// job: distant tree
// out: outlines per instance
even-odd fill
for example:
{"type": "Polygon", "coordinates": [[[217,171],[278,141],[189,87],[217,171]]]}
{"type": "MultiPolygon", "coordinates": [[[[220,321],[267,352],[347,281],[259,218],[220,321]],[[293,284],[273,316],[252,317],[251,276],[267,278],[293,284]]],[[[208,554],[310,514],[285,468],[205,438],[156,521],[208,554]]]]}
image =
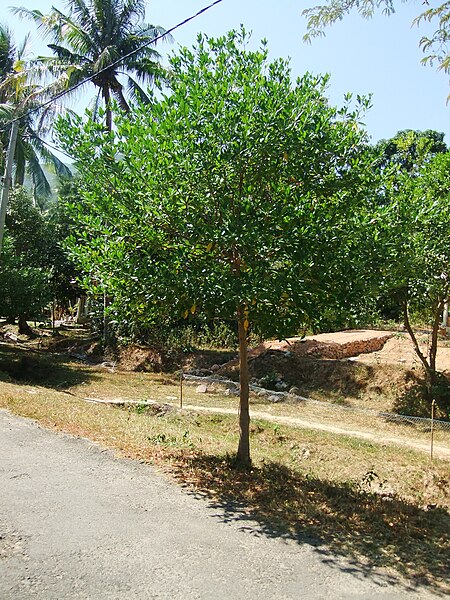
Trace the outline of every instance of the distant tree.
{"type": "Polygon", "coordinates": [[[378,222],[379,228],[378,247],[382,256],[382,287],[400,306],[405,326],[413,342],[415,351],[426,372],[428,387],[428,399],[432,399],[432,388],[437,379],[436,359],[439,328],[444,304],[450,293],[450,231],[448,225],[450,221],[450,152],[437,154],[426,163],[414,178],[407,174],[397,180],[395,190],[388,205],[382,207],[378,222]],[[412,310],[417,310],[425,315],[431,326],[431,337],[427,352],[422,351],[412,326],[410,315],[412,310]]]}
{"type": "MultiPolygon", "coordinates": [[[[83,205],[73,206],[80,233],[71,246],[93,290],[108,290],[114,298],[113,308],[120,319],[156,320],[166,315],[188,318],[199,312],[238,322],[240,359],[240,438],[236,461],[243,466],[250,465],[247,339],[250,328],[265,335],[282,336],[299,330],[304,325],[320,321],[324,306],[342,306],[351,296],[358,260],[351,264],[348,256],[355,254],[352,239],[358,208],[367,196],[371,178],[366,149],[366,135],[357,124],[360,114],[347,106],[339,110],[330,106],[324,95],[327,78],[306,75],[293,85],[288,64],[284,59],[269,63],[265,44],[261,51],[246,51],[247,36],[243,30],[215,40],[200,36],[194,50],[184,49],[170,61],[170,93],[132,112],[131,119],[116,119],[117,133],[105,133],[99,125],[76,118],[60,125],[60,140],[72,151],[85,184],[83,205]]],[[[368,103],[360,98],[361,109],[368,103]]]]}
{"type": "MultiPolygon", "coordinates": [[[[325,27],[342,19],[353,10],[357,11],[363,18],[371,18],[377,9],[381,9],[386,15],[395,13],[396,2],[392,0],[328,0],[327,3],[304,10],[303,15],[307,17],[307,32],[303,38],[308,41],[315,37],[323,36],[325,27]]],[[[418,25],[422,22],[436,23],[436,28],[430,37],[424,36],[420,38],[420,45],[425,54],[423,64],[437,64],[439,69],[450,75],[450,55],[449,50],[450,30],[449,25],[450,5],[447,1],[438,6],[427,8],[414,19],[413,24],[418,25]]],[[[424,5],[429,6],[429,1],[425,0],[424,5]]]]}
{"type": "Polygon", "coordinates": [[[27,323],[28,319],[42,316],[44,309],[54,300],[61,306],[66,306],[75,299],[78,290],[71,284],[76,274],[73,265],[67,258],[62,245],[65,238],[68,234],[67,219],[57,204],[52,210],[44,215],[35,206],[28,192],[22,187],[16,187],[11,191],[6,223],[6,232],[0,264],[0,315],[11,320],[19,319],[19,333],[31,334],[31,330],[27,323]]]}
{"type": "Polygon", "coordinates": [[[394,166],[401,172],[414,174],[438,153],[445,153],[448,147],[444,141],[445,134],[432,130],[421,131],[407,130],[403,130],[398,132],[394,137],[386,140],[380,140],[376,145],[376,151],[380,152],[380,157],[378,165],[383,169],[389,166],[394,166]]]}
{"type": "Polygon", "coordinates": [[[25,177],[27,171],[31,179],[35,198],[48,197],[51,193],[51,188],[42,164],[47,164],[52,166],[59,176],[70,177],[72,172],[46,147],[44,139],[48,132],[57,107],[50,107],[44,111],[29,113],[30,109],[34,108],[47,97],[49,90],[34,80],[35,74],[30,68],[27,58],[28,35],[18,47],[15,46],[10,30],[5,26],[0,24],[0,124],[3,128],[0,138],[3,149],[0,160],[0,170],[4,168],[4,156],[9,143],[10,135],[10,121],[21,117],[17,139],[14,151],[14,185],[24,185],[25,177]]]}
{"type": "Polygon", "coordinates": [[[54,57],[39,57],[36,62],[46,72],[56,78],[55,88],[68,89],[89,77],[98,90],[97,102],[102,97],[106,110],[106,122],[108,129],[112,127],[112,115],[110,105],[112,97],[117,100],[124,111],[129,111],[129,105],[121,79],[123,75],[130,96],[144,102],[149,99],[140,82],[151,82],[161,74],[160,56],[150,41],[165,31],[162,27],[144,23],[146,1],[139,0],[67,0],[67,15],[55,8],[46,16],[38,10],[30,10],[21,7],[13,9],[14,13],[33,20],[45,37],[51,38],[53,42],[47,46],[53,51],[54,57]],[[122,58],[119,65],[112,64],[122,58]]]}

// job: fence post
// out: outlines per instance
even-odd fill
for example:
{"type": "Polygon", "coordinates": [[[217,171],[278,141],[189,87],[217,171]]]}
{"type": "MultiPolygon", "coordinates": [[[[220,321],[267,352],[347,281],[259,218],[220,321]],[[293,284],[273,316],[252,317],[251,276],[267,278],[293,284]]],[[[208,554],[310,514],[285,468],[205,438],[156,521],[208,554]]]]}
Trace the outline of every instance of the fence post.
{"type": "Polygon", "coordinates": [[[433,452],[434,432],[434,426],[435,406],[435,400],[432,400],[431,409],[431,437],[430,454],[430,458],[432,462],[433,460],[433,452]]]}
{"type": "Polygon", "coordinates": [[[184,375],[182,367],[180,370],[180,409],[184,408],[183,407],[183,383],[184,375]]]}

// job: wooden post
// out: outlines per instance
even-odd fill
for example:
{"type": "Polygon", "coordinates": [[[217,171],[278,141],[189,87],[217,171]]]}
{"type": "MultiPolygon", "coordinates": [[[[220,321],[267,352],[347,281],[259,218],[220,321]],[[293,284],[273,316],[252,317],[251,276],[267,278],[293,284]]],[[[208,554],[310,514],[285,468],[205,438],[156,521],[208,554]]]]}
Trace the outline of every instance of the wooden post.
{"type": "Polygon", "coordinates": [[[184,376],[183,369],[180,369],[180,409],[184,408],[183,407],[183,382],[184,376]]]}
{"type": "Polygon", "coordinates": [[[434,434],[434,428],[435,408],[435,400],[433,400],[431,406],[431,435],[430,454],[430,458],[432,462],[433,460],[433,454],[434,434]]]}

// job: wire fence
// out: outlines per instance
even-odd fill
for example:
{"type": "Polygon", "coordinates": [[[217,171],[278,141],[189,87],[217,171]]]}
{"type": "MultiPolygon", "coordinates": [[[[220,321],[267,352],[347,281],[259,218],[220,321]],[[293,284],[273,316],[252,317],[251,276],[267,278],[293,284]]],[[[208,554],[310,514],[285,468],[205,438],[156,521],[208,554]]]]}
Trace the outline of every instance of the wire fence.
{"type": "MultiPolygon", "coordinates": [[[[450,421],[429,418],[381,411],[365,408],[350,406],[346,406],[330,402],[316,400],[296,394],[284,391],[273,391],[256,385],[250,384],[250,391],[258,396],[267,400],[272,403],[287,402],[298,402],[304,405],[308,405],[315,406],[325,411],[333,411],[363,415],[397,425],[401,425],[409,427],[413,427],[422,431],[430,431],[432,427],[436,430],[450,433],[450,421]]],[[[239,383],[219,376],[201,376],[185,374],[184,379],[188,381],[203,383],[210,383],[224,386],[230,393],[239,394],[239,383]]]]}

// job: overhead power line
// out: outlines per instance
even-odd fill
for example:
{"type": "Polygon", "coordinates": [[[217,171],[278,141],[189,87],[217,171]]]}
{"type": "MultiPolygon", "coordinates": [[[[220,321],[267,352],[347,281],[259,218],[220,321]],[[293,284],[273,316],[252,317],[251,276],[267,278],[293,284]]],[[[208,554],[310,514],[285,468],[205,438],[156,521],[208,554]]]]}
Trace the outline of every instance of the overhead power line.
{"type": "Polygon", "coordinates": [[[156,37],[144,43],[138,48],[134,50],[100,70],[91,76],[87,77],[71,87],[57,94],[48,100],[30,109],[24,114],[9,121],[5,124],[5,127],[23,119],[24,118],[48,106],[61,98],[77,89],[86,83],[92,80],[113,67],[120,65],[123,61],[139,52],[146,47],[155,43],[162,39],[189,22],[195,19],[215,6],[224,1],[222,0],[216,0],[204,8],[203,8],[193,15],[185,19],[156,37]]]}

